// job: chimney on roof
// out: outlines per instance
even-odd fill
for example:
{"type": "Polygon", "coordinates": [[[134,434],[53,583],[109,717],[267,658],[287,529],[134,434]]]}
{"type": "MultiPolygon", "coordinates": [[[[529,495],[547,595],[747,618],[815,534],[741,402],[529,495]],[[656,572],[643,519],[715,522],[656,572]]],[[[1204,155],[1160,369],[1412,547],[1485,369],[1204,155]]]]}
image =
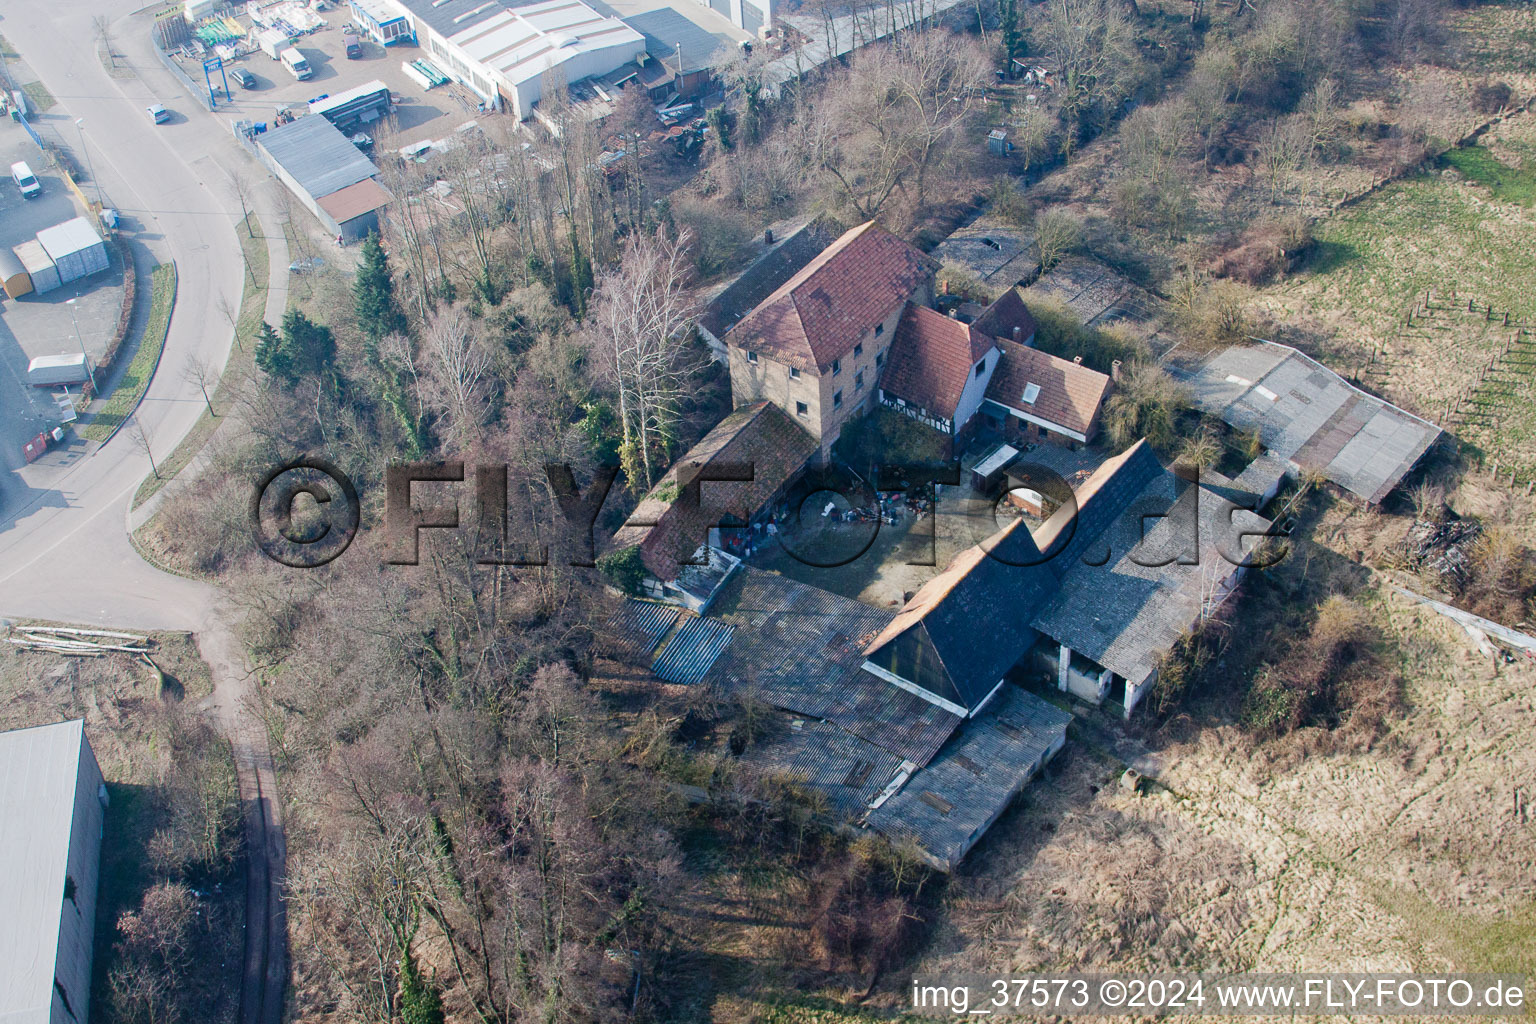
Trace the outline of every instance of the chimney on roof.
{"type": "Polygon", "coordinates": [[[1074,364],[1081,365],[1083,360],[1083,356],[1079,355],[1075,356],[1073,360],[1074,364]]]}
{"type": "Polygon", "coordinates": [[[773,232],[771,228],[764,230],[764,243],[767,245],[772,245],[774,240],[773,232]]]}
{"type": "Polygon", "coordinates": [[[1021,327],[1016,325],[1012,329],[1012,340],[1016,343],[1021,343],[1021,337],[1022,331],[1021,327]]]}
{"type": "Polygon", "coordinates": [[[1110,376],[1113,381],[1119,382],[1121,375],[1122,361],[1117,359],[1112,362],[1110,376]]]}
{"type": "Polygon", "coordinates": [[[941,279],[940,284],[941,294],[945,295],[949,295],[949,283],[947,279],[941,279]]]}

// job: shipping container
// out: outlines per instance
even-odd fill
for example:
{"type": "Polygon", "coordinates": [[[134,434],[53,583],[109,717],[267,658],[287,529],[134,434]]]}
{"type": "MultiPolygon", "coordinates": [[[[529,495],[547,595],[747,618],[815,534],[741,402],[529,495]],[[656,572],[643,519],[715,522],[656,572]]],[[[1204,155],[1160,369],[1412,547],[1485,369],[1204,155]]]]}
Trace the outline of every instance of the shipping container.
{"type": "Polygon", "coordinates": [[[79,217],[37,233],[37,240],[56,267],[60,283],[67,283],[88,276],[109,268],[110,262],[104,241],[86,217],[79,217]]]}
{"type": "Polygon", "coordinates": [[[57,269],[41,244],[34,239],[15,246],[12,251],[21,263],[28,276],[34,291],[40,294],[60,287],[61,283],[57,269]]]}

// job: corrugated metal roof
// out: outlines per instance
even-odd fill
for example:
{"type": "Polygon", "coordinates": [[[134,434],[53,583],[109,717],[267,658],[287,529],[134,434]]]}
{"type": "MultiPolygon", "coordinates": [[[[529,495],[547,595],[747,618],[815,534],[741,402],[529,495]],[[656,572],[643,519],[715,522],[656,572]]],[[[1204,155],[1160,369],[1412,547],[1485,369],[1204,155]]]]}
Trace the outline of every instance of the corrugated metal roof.
{"type": "Polygon", "coordinates": [[[732,626],[710,618],[692,618],[684,624],[657,654],[650,669],[659,678],[673,683],[691,685],[702,681],[711,667],[731,642],[734,630],[732,626]]]}
{"type": "Polygon", "coordinates": [[[379,170],[325,117],[304,117],[256,136],[255,142],[292,176],[313,198],[318,199],[377,175],[379,170]]]}
{"type": "Polygon", "coordinates": [[[374,179],[366,179],[317,199],[317,204],[336,221],[341,224],[387,206],[393,198],[392,194],[374,179]]]}
{"type": "Polygon", "coordinates": [[[970,721],[929,765],[912,775],[901,790],[868,815],[868,825],[894,841],[907,839],[916,843],[938,863],[952,870],[1053,752],[1063,743],[1072,715],[1011,684],[1006,684],[986,711],[970,721]]]}
{"type": "Polygon", "coordinates": [[[637,55],[645,46],[645,38],[621,19],[603,16],[580,0],[543,0],[511,9],[502,9],[451,35],[451,40],[473,60],[500,74],[514,85],[539,78],[548,70],[576,56],[615,47],[624,48],[623,61],[637,55]]]}
{"type": "Polygon", "coordinates": [[[844,820],[861,819],[867,807],[892,779],[902,765],[902,758],[876,745],[853,736],[832,724],[813,721],[800,721],[797,728],[793,724],[771,742],[750,748],[741,761],[744,774],[754,781],[774,777],[795,781],[824,795],[834,816],[844,820]]]}
{"type": "Polygon", "coordinates": [[[918,765],[926,764],[962,719],[934,704],[862,671],[862,648],[891,618],[892,614],[775,574],[742,566],[716,598],[716,612],[738,628],[730,648],[711,673],[709,680],[726,692],[749,691],[776,707],[834,722],[847,731],[918,765]]]}
{"type": "Polygon", "coordinates": [[[660,641],[673,627],[682,611],[677,606],[657,602],[628,599],[608,621],[607,626],[611,632],[614,645],[624,652],[648,660],[660,641]]]}
{"type": "Polygon", "coordinates": [[[77,784],[83,758],[91,757],[80,720],[0,733],[0,923],[0,1020],[22,1024],[47,1024],[54,995],[53,987],[77,784]]]}
{"type": "Polygon", "coordinates": [[[426,25],[443,37],[449,37],[512,6],[516,6],[515,0],[394,0],[410,12],[416,22],[426,25]]]}
{"type": "Polygon", "coordinates": [[[712,34],[677,11],[664,7],[627,17],[626,22],[644,36],[647,51],[656,59],[675,69],[681,47],[683,74],[717,67],[729,61],[735,52],[729,37],[712,34]]]}
{"type": "Polygon", "coordinates": [[[1437,426],[1359,389],[1317,361],[1287,346],[1267,342],[1233,347],[1211,356],[1198,370],[1181,373],[1199,408],[1241,429],[1255,431],[1270,454],[1317,473],[1367,502],[1378,503],[1400,483],[1442,432],[1437,426]]]}

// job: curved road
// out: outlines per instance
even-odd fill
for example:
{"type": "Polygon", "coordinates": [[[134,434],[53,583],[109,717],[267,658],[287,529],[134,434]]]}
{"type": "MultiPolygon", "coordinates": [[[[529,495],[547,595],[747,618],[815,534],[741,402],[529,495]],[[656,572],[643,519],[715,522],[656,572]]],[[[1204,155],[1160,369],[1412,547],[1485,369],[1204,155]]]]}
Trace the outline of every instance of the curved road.
{"type": "MultiPolygon", "coordinates": [[[[187,98],[149,50],[146,19],[121,17],[123,5],[106,0],[5,0],[0,5],[0,31],[60,104],[43,120],[72,145],[74,118],[82,118],[92,164],[109,204],[121,211],[134,239],[179,268],[178,298],[162,360],[138,414],[157,455],[169,452],[197,421],[203,405],[198,388],[184,377],[194,358],[222,370],[233,337],[217,306],[221,295],[238,304],[244,270],[235,228],[240,209],[228,192],[225,168],[253,166],[230,138],[210,129],[209,115],[187,98]],[[114,41],[133,77],[111,77],[97,58],[96,16],[116,18],[114,41]],[[151,126],[143,108],[160,101],[183,115],[170,125],[151,126]]],[[[125,528],[129,501],[151,464],[125,432],[87,456],[66,464],[48,460],[15,472],[0,493],[0,614],[123,627],[191,631],[213,672],[214,692],[207,704],[231,740],[239,772],[249,856],[245,974],[241,997],[241,1024],[279,1024],[282,1014],[286,932],[281,895],[284,848],[276,786],[263,726],[245,705],[252,677],[233,627],[239,615],[216,587],[160,572],[136,555],[125,528]]],[[[272,242],[273,271],[286,269],[286,245],[272,242]]],[[[274,280],[269,309],[285,302],[284,280],[274,280]]]]}

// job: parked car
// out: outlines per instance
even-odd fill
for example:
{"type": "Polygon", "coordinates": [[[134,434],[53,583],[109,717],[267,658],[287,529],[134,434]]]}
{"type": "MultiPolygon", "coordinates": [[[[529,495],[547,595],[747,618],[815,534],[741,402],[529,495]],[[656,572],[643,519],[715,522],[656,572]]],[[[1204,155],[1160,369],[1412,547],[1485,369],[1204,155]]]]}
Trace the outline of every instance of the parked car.
{"type": "Polygon", "coordinates": [[[158,124],[167,123],[170,119],[170,113],[164,106],[157,104],[147,106],[146,110],[153,123],[158,124]]]}
{"type": "Polygon", "coordinates": [[[356,33],[344,32],[342,38],[345,55],[348,59],[358,59],[362,57],[363,51],[360,37],[356,33]]]}
{"type": "Polygon", "coordinates": [[[244,68],[236,68],[231,71],[231,76],[241,88],[249,90],[257,87],[257,81],[254,75],[244,68]]]}
{"type": "Polygon", "coordinates": [[[350,136],[350,142],[359,149],[366,152],[372,148],[374,144],[374,139],[367,133],[363,132],[359,132],[350,136]]]}
{"type": "Polygon", "coordinates": [[[29,199],[39,196],[42,192],[41,185],[27,163],[23,161],[12,164],[11,169],[11,176],[18,186],[24,198],[29,199]]]}

